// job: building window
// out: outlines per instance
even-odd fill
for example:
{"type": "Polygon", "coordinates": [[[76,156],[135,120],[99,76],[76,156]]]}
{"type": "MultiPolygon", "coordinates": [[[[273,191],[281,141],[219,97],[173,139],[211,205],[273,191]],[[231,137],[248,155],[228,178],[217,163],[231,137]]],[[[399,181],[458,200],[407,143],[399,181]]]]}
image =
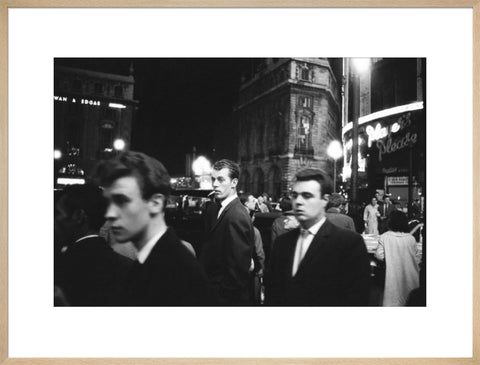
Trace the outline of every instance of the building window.
{"type": "Polygon", "coordinates": [[[301,154],[313,154],[312,139],[312,118],[307,115],[301,115],[298,119],[297,126],[297,141],[295,151],[301,154]]]}
{"type": "Polygon", "coordinates": [[[300,80],[307,81],[311,81],[311,73],[312,71],[308,64],[305,63],[303,64],[298,65],[297,70],[297,76],[300,80]]]}
{"type": "Polygon", "coordinates": [[[114,127],[113,123],[109,122],[103,122],[99,130],[99,145],[100,153],[110,152],[112,151],[113,143],[113,137],[114,127]]]}
{"type": "Polygon", "coordinates": [[[95,83],[94,86],[94,93],[97,94],[102,94],[103,92],[103,85],[100,83],[95,83]]]}
{"type": "Polygon", "coordinates": [[[312,109],[312,99],[311,97],[301,96],[299,98],[299,106],[306,108],[312,109]]]}
{"type": "Polygon", "coordinates": [[[114,91],[114,96],[117,97],[123,97],[123,87],[121,86],[115,86],[114,91]]]}

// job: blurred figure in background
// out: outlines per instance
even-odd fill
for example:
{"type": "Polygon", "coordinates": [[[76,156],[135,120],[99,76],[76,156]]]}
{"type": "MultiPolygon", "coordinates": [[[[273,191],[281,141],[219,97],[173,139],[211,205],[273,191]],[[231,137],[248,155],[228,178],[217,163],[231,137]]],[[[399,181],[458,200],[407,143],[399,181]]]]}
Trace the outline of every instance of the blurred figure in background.
{"type": "Polygon", "coordinates": [[[406,214],[400,211],[392,211],[388,226],[389,230],[380,236],[379,243],[375,255],[376,258],[385,262],[386,269],[385,276],[385,285],[383,302],[383,306],[404,306],[411,291],[419,287],[419,263],[421,258],[415,238],[409,233],[408,220],[406,214]]]}
{"type": "Polygon", "coordinates": [[[355,232],[355,226],[354,222],[352,218],[342,213],[340,208],[344,203],[344,199],[341,194],[337,193],[332,193],[326,207],[326,215],[327,219],[335,225],[341,228],[347,229],[355,232]]]}
{"type": "Polygon", "coordinates": [[[248,195],[247,196],[247,201],[244,203],[250,211],[257,211],[257,201],[254,197],[254,196],[250,194],[248,195]]]}
{"type": "Polygon", "coordinates": [[[270,211],[268,207],[265,203],[265,200],[263,196],[261,194],[257,199],[257,203],[258,211],[261,213],[267,213],[270,211]]]}
{"type": "Polygon", "coordinates": [[[298,227],[299,223],[294,214],[292,207],[292,202],[290,197],[283,197],[279,205],[282,212],[282,216],[276,217],[272,224],[271,246],[269,253],[273,249],[273,245],[277,237],[298,227]]]}
{"type": "Polygon", "coordinates": [[[122,304],[125,298],[125,289],[126,278],[133,261],[113,251],[104,238],[99,236],[99,231],[105,220],[104,216],[106,207],[106,202],[99,187],[88,183],[84,185],[75,185],[67,186],[62,196],[56,204],[54,220],[55,240],[61,242],[63,247],[55,262],[56,299],[62,298],[56,303],[62,303],[74,306],[112,306],[122,304]]]}
{"type": "MultiPolygon", "coordinates": [[[[252,276],[251,281],[251,297],[252,303],[257,305],[262,303],[263,299],[262,296],[262,292],[263,278],[265,267],[265,254],[261,234],[259,230],[253,225],[254,235],[254,248],[250,270],[252,276]]],[[[251,217],[253,224],[255,220],[255,213],[251,211],[249,213],[251,217]]]]}
{"type": "Polygon", "coordinates": [[[377,198],[373,197],[370,204],[365,207],[363,218],[365,223],[365,234],[372,234],[379,235],[378,226],[378,218],[380,214],[378,210],[378,205],[377,198]]]}

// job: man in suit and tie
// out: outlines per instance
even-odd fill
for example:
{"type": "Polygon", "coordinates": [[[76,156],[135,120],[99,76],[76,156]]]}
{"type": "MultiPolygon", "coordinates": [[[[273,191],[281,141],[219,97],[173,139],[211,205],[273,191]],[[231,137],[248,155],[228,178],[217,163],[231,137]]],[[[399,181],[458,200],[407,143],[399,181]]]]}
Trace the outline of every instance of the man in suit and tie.
{"type": "Polygon", "coordinates": [[[380,235],[388,230],[388,221],[391,215],[392,211],[396,210],[395,206],[394,205],[391,201],[389,195],[385,195],[383,204],[379,209],[380,214],[381,214],[379,218],[380,219],[379,230],[380,235]]]}
{"type": "Polygon", "coordinates": [[[235,162],[225,159],[217,161],[213,166],[212,180],[216,203],[209,206],[206,213],[206,239],[202,248],[200,260],[215,291],[219,305],[241,306],[250,304],[248,287],[249,277],[249,271],[254,245],[254,234],[252,222],[247,211],[237,196],[237,188],[240,172],[239,166],[235,162]]]}
{"type": "Polygon", "coordinates": [[[337,227],[326,219],[325,212],[326,201],[321,196],[328,191],[329,181],[320,170],[307,169],[298,172],[291,193],[294,211],[301,227],[278,237],[274,245],[266,278],[266,304],[286,306],[362,306],[368,304],[370,276],[369,257],[362,237],[357,233],[337,227]]]}
{"type": "Polygon", "coordinates": [[[172,229],[166,226],[165,211],[166,200],[170,191],[170,177],[164,166],[158,161],[142,153],[129,151],[122,153],[115,158],[104,162],[98,169],[99,175],[104,187],[104,195],[108,202],[106,215],[111,231],[117,242],[122,243],[131,241],[137,250],[137,260],[128,278],[128,301],[124,304],[134,306],[196,306],[210,304],[208,294],[207,278],[197,260],[185,247],[172,229]]]}

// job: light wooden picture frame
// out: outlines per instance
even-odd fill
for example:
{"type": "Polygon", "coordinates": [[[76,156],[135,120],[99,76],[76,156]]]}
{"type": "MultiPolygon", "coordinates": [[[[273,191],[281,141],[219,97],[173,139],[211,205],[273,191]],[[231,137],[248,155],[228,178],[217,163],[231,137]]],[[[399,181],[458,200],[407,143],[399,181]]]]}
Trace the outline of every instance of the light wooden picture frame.
{"type": "Polygon", "coordinates": [[[0,5],[0,84],[3,91],[0,96],[0,364],[50,364],[54,365],[67,364],[146,364],[311,364],[423,364],[427,365],[454,364],[480,364],[480,264],[479,239],[480,231],[478,207],[480,202],[480,120],[480,0],[423,0],[419,1],[407,0],[400,1],[364,0],[356,0],[348,2],[337,0],[204,0],[145,0],[141,2],[130,0],[84,0],[47,0],[40,3],[32,0],[7,0],[0,5]],[[467,137],[472,136],[473,156],[473,198],[472,202],[473,216],[464,218],[473,220],[473,254],[472,258],[473,274],[472,357],[459,358],[278,358],[107,358],[14,358],[9,356],[8,347],[9,336],[8,265],[9,240],[8,229],[9,188],[8,111],[8,55],[9,45],[8,41],[9,9],[18,8],[39,8],[47,8],[373,8],[465,8],[472,9],[473,21],[472,31],[473,75],[472,85],[473,103],[473,113],[472,130],[465,132],[467,137]]]}

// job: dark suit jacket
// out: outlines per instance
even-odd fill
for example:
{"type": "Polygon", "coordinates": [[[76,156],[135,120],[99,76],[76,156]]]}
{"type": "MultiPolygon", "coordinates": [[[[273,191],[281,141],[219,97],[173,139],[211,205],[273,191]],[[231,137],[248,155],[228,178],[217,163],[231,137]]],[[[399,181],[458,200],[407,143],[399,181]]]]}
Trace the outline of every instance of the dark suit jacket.
{"type": "Polygon", "coordinates": [[[126,305],[133,306],[198,306],[210,304],[209,299],[209,294],[206,275],[196,259],[181,242],[172,229],[168,228],[161,238],[159,239],[143,264],[136,261],[129,275],[128,285],[129,299],[126,305]]]}
{"type": "Polygon", "coordinates": [[[326,216],[329,221],[335,225],[341,228],[347,229],[355,232],[355,226],[354,222],[352,218],[340,212],[340,209],[332,207],[333,208],[328,209],[326,213],[326,216]]]}
{"type": "Polygon", "coordinates": [[[202,248],[200,259],[219,301],[218,305],[249,305],[248,285],[249,275],[249,269],[253,252],[254,242],[254,233],[251,219],[245,207],[237,197],[232,202],[228,204],[217,219],[217,215],[220,208],[220,204],[213,204],[208,207],[206,214],[206,240],[202,248]]]}
{"type": "Polygon", "coordinates": [[[314,238],[297,271],[296,275],[292,277],[292,267],[299,228],[278,237],[275,243],[266,278],[266,305],[303,306],[360,306],[368,304],[370,273],[369,257],[362,237],[357,233],[337,227],[330,222],[326,220],[314,238]]]}
{"type": "Polygon", "coordinates": [[[125,299],[125,289],[126,277],[132,265],[133,261],[113,251],[113,250],[102,237],[91,237],[69,246],[66,252],[57,256],[55,264],[55,283],[63,292],[69,305],[78,306],[112,306],[122,304],[125,299]]]}

